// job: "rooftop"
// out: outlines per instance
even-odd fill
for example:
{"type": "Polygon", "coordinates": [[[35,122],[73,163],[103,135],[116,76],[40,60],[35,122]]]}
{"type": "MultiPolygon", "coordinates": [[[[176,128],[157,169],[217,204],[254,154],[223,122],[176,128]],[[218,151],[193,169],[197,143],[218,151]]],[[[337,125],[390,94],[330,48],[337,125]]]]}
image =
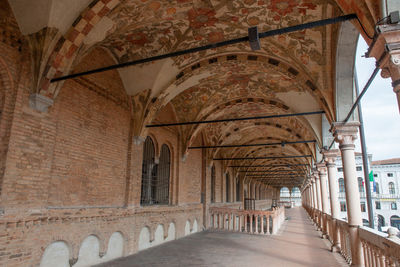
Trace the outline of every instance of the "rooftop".
{"type": "Polygon", "coordinates": [[[380,160],[376,161],[372,161],[371,165],[387,165],[396,164],[400,164],[400,158],[391,158],[393,159],[380,160]]]}

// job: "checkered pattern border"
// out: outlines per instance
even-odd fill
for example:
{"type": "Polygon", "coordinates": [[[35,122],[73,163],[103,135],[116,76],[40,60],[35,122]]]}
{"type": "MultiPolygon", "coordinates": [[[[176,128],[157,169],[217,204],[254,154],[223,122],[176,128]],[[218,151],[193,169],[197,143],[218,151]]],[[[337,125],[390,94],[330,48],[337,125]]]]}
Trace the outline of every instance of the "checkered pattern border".
{"type": "Polygon", "coordinates": [[[54,95],[54,91],[51,91],[50,86],[50,80],[55,77],[60,76],[64,73],[75,53],[82,44],[84,39],[98,22],[120,3],[120,0],[94,0],[82,14],[76,19],[71,28],[66,35],[60,38],[55,47],[50,58],[50,60],[45,69],[41,84],[41,94],[51,97],[54,95]]]}

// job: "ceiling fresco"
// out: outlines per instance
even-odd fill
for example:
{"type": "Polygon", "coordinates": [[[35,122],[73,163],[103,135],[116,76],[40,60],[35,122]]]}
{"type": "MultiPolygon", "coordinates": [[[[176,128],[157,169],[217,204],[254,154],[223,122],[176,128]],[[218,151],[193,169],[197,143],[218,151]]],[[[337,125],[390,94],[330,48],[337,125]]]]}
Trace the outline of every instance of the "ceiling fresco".
{"type": "MultiPolygon", "coordinates": [[[[252,52],[247,43],[243,43],[172,58],[167,64],[179,71],[160,89],[147,88],[153,100],[146,102],[143,120],[144,124],[150,124],[154,121],[160,122],[166,109],[173,112],[177,122],[211,120],[298,112],[295,105],[288,106],[278,98],[278,94],[285,93],[290,95],[296,92],[309,92],[311,98],[304,100],[317,103],[327,114],[328,120],[334,120],[332,111],[334,107],[333,99],[332,64],[332,44],[336,37],[336,26],[327,26],[261,39],[261,51],[252,52]]],[[[104,40],[95,45],[108,49],[117,61],[125,62],[245,36],[249,27],[257,26],[260,32],[271,30],[336,16],[343,14],[334,1],[318,0],[255,0],[233,1],[192,0],[162,1],[143,0],[139,1],[124,1],[107,16],[115,23],[104,40]]],[[[258,121],[242,121],[174,127],[181,137],[185,153],[189,153],[187,148],[201,136],[205,145],[245,144],[261,142],[320,140],[319,129],[315,129],[316,122],[311,123],[310,119],[319,120],[320,116],[314,118],[297,117],[273,119],[258,121]]],[[[210,157],[237,157],[275,155],[295,155],[310,154],[315,156],[314,144],[297,144],[276,147],[216,148],[207,152],[210,157]]],[[[305,163],[305,159],[259,160],[266,163],[305,163]]],[[[158,69],[151,69],[152,64],[145,64],[134,68],[142,68],[155,77],[159,77],[158,69]]]]}

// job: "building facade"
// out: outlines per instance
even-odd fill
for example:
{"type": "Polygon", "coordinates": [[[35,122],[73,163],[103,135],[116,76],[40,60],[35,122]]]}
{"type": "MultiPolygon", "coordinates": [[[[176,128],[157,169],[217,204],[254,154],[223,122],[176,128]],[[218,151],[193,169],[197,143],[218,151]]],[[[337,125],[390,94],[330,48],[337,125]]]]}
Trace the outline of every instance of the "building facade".
{"type": "MultiPolygon", "coordinates": [[[[369,155],[369,162],[370,170],[373,174],[373,181],[370,181],[374,221],[375,228],[384,231],[385,231],[389,225],[400,229],[400,196],[399,192],[400,188],[400,158],[377,161],[371,161],[372,155],[369,155]]],[[[365,183],[362,157],[361,153],[356,153],[356,170],[359,189],[362,215],[364,225],[368,225],[369,222],[365,183]]],[[[339,191],[340,215],[342,219],[347,219],[347,208],[345,194],[345,189],[343,175],[343,170],[341,158],[337,158],[336,162],[337,166],[338,179],[337,179],[339,191]]],[[[368,180],[371,180],[369,176],[368,180]]]]}

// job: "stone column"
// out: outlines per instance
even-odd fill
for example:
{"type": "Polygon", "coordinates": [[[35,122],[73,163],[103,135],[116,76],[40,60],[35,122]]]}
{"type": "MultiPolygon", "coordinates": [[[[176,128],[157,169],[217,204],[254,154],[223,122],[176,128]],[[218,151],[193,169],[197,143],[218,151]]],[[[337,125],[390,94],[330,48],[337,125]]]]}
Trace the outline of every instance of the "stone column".
{"type": "Polygon", "coordinates": [[[322,221],[321,225],[322,231],[322,235],[325,239],[327,236],[327,220],[326,215],[328,214],[329,210],[329,204],[327,188],[327,171],[325,163],[319,163],[321,164],[317,164],[317,169],[319,174],[320,180],[321,195],[322,213],[322,221]]]}
{"type": "Polygon", "coordinates": [[[358,128],[360,124],[357,122],[349,122],[345,124],[341,123],[333,123],[331,131],[334,133],[335,141],[339,143],[339,147],[341,152],[343,168],[346,196],[347,210],[349,229],[352,258],[352,266],[364,266],[362,247],[359,237],[358,230],[359,226],[362,226],[362,220],[360,202],[360,197],[356,172],[355,156],[354,151],[355,148],[354,141],[357,137],[358,128]]]}
{"type": "Polygon", "coordinates": [[[312,214],[313,220],[316,226],[317,225],[318,225],[317,215],[318,205],[317,191],[317,187],[316,180],[314,176],[313,175],[311,179],[312,183],[313,199],[313,210],[312,214]]]}
{"type": "Polygon", "coordinates": [[[369,49],[367,56],[376,58],[377,62],[380,62],[380,67],[382,70],[381,75],[383,78],[387,78],[391,77],[393,89],[397,97],[400,112],[400,46],[398,45],[400,42],[400,24],[395,24],[389,25],[385,24],[383,25],[377,26],[377,37],[374,41],[369,49]]]}
{"type": "Polygon", "coordinates": [[[339,219],[339,209],[338,192],[337,175],[337,171],[335,162],[337,157],[339,154],[339,150],[335,149],[330,150],[324,150],[323,153],[326,164],[328,171],[329,188],[331,208],[331,213],[333,224],[332,238],[333,243],[331,249],[332,252],[340,252],[340,243],[338,230],[337,223],[337,219],[339,219]]]}
{"type": "Polygon", "coordinates": [[[312,185],[312,189],[313,203],[313,209],[317,209],[318,208],[317,199],[316,187],[316,183],[314,177],[311,178],[312,185]]]}
{"type": "Polygon", "coordinates": [[[320,179],[319,175],[317,171],[314,171],[314,176],[316,184],[316,188],[317,204],[317,209],[321,211],[322,211],[322,207],[321,194],[321,190],[320,179]]]}

